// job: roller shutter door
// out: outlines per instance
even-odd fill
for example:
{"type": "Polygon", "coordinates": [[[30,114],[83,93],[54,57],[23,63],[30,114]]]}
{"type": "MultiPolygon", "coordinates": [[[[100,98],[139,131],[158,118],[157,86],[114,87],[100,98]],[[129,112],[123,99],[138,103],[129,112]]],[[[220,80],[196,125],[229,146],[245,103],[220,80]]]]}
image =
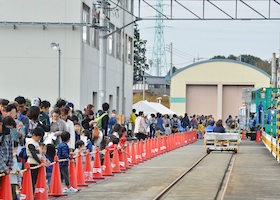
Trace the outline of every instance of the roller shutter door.
{"type": "Polygon", "coordinates": [[[217,116],[217,86],[215,85],[186,85],[186,111],[188,114],[190,116],[194,114],[199,115],[208,115],[212,114],[213,116],[217,116]]]}

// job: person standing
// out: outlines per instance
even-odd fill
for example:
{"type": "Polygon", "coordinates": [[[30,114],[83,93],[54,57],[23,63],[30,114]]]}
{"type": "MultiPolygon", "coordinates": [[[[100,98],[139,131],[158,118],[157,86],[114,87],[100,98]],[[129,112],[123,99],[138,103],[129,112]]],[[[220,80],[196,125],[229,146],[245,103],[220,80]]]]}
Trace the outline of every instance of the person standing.
{"type": "Polygon", "coordinates": [[[136,120],[137,117],[135,113],[136,113],[136,109],[132,109],[132,113],[130,115],[130,120],[129,120],[132,126],[132,136],[134,140],[135,138],[135,131],[134,133],[136,120]]]}
{"type": "Polygon", "coordinates": [[[146,127],[146,123],[144,117],[144,112],[142,111],[140,111],[138,116],[135,121],[135,127],[134,132],[136,135],[138,140],[144,139],[143,140],[147,138],[146,127]]]}
{"type": "Polygon", "coordinates": [[[184,131],[188,131],[188,129],[190,126],[190,121],[187,113],[185,113],[184,118],[182,120],[182,127],[186,130],[184,131]]]}
{"type": "MultiPolygon", "coordinates": [[[[32,137],[26,139],[26,152],[28,157],[27,162],[30,163],[30,167],[32,167],[37,166],[41,164],[44,166],[48,167],[48,164],[46,163],[41,163],[42,155],[42,151],[39,145],[39,142],[44,135],[44,130],[40,127],[35,127],[32,131],[32,137]]],[[[34,192],[35,187],[37,179],[38,173],[38,168],[36,169],[31,170],[32,181],[33,191],[34,192]]]]}
{"type": "Polygon", "coordinates": [[[116,114],[116,110],[113,110],[110,119],[109,117],[108,126],[109,126],[108,131],[108,135],[110,138],[110,135],[114,125],[117,124],[116,114]]]}
{"type": "Polygon", "coordinates": [[[109,117],[108,112],[109,108],[109,104],[105,102],[105,103],[102,104],[102,112],[100,116],[103,115],[104,115],[101,120],[102,120],[101,124],[103,136],[106,138],[108,137],[108,125],[109,117]]]}
{"type": "MultiPolygon", "coordinates": [[[[62,141],[57,148],[57,155],[59,159],[67,159],[71,160],[68,144],[70,140],[70,133],[66,131],[61,134],[61,139],[62,141]]],[[[64,188],[63,192],[77,192],[78,190],[74,188],[70,185],[69,177],[69,173],[68,169],[69,163],[68,161],[64,161],[59,163],[60,167],[60,170],[62,178],[65,182],[66,187],[64,188]]]]}
{"type": "Polygon", "coordinates": [[[261,101],[260,104],[258,106],[258,120],[260,124],[262,121],[263,109],[264,109],[261,101]]]}
{"type": "MultiPolygon", "coordinates": [[[[12,170],[13,166],[13,145],[10,132],[10,129],[3,125],[2,117],[0,115],[0,174],[3,173],[8,173],[12,170]]],[[[2,179],[0,176],[0,189],[1,187],[1,183],[2,179]]]]}

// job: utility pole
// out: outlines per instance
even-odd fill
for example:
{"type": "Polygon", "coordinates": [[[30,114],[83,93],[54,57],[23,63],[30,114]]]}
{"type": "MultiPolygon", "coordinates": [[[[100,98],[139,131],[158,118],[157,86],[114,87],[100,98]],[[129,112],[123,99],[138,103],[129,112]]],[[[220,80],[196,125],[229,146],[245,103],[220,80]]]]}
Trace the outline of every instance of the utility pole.
{"type": "Polygon", "coordinates": [[[173,48],[172,43],[171,41],[170,48],[170,79],[172,75],[173,65],[173,48]]]}
{"type": "Polygon", "coordinates": [[[143,70],[143,102],[145,99],[145,72],[143,70]]]}
{"type": "Polygon", "coordinates": [[[168,47],[166,48],[167,52],[171,53],[170,54],[170,73],[169,71],[170,77],[172,76],[173,62],[173,45],[171,41],[170,45],[165,45],[168,47]]]}
{"type": "Polygon", "coordinates": [[[276,55],[274,52],[272,55],[272,60],[271,69],[272,77],[271,84],[272,82],[272,87],[274,88],[278,87],[277,86],[276,82],[277,84],[276,76],[277,78],[276,69],[276,55]]]}
{"type": "Polygon", "coordinates": [[[98,109],[102,108],[102,104],[106,101],[106,64],[107,44],[107,15],[106,17],[107,9],[107,0],[101,0],[100,3],[100,38],[99,36],[100,45],[99,52],[100,50],[99,58],[100,62],[99,67],[99,82],[98,101],[98,109]]]}

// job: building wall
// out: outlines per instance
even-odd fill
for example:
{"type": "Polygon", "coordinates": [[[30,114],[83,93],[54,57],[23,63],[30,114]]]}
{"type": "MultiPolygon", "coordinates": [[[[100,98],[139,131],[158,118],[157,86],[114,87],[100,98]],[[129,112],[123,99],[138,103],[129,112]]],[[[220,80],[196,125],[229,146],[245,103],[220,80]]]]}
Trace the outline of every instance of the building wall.
{"type": "MultiPolygon", "coordinates": [[[[255,86],[256,88],[263,87],[269,87],[270,83],[270,77],[266,74],[259,70],[253,66],[243,63],[237,61],[225,60],[209,60],[191,65],[184,68],[174,74],[171,78],[171,110],[172,110],[182,116],[186,110],[186,106],[188,102],[186,91],[186,85],[217,85],[218,89],[217,96],[217,114],[216,118],[222,118],[223,112],[223,86],[225,85],[240,86],[238,85],[251,86],[255,86]]],[[[197,98],[204,98],[206,104],[209,97],[205,96],[201,92],[197,94],[197,98]]],[[[193,112],[188,114],[194,114],[193,112]]]]}
{"type": "MultiPolygon", "coordinates": [[[[0,55],[1,71],[0,88],[1,94],[0,98],[6,98],[12,101],[16,96],[21,95],[29,99],[38,96],[42,99],[47,99],[54,105],[58,96],[58,52],[51,49],[50,42],[60,43],[61,53],[61,97],[74,103],[77,109],[81,109],[89,103],[93,103],[97,107],[97,97],[99,81],[99,46],[93,46],[94,38],[93,29],[90,30],[89,38],[89,42],[83,42],[83,32],[81,27],[75,26],[73,31],[72,26],[44,26],[26,26],[22,25],[14,26],[1,24],[0,29],[1,34],[0,41],[0,55]]],[[[92,10],[93,4],[97,1],[89,0],[62,0],[58,1],[52,0],[46,1],[30,0],[22,1],[13,0],[9,1],[1,1],[0,12],[1,21],[14,22],[48,22],[79,23],[83,23],[83,2],[90,8],[89,18],[91,23],[92,10]]],[[[130,61],[127,61],[127,51],[128,39],[133,37],[133,24],[121,30],[120,58],[116,58],[116,34],[112,34],[115,54],[107,55],[106,84],[106,101],[111,103],[111,109],[118,108],[118,112],[129,116],[132,106],[132,74],[133,52],[131,48],[130,61]]],[[[115,27],[113,31],[127,23],[132,21],[132,17],[120,9],[110,16],[110,21],[115,27]]]]}

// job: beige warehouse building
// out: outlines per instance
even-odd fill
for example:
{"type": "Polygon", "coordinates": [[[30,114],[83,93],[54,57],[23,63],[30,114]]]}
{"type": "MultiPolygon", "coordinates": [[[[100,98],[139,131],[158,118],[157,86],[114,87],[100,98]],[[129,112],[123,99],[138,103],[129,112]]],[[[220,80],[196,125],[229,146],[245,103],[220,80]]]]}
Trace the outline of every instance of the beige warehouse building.
{"type": "Polygon", "coordinates": [[[270,75],[258,68],[252,65],[238,61],[223,59],[215,59],[196,63],[185,67],[175,72],[171,77],[171,91],[170,95],[171,105],[171,110],[182,116],[186,112],[189,116],[194,114],[201,115],[213,115],[217,119],[221,119],[225,120],[230,113],[233,116],[238,115],[238,109],[242,104],[242,88],[251,88],[270,87],[270,75]]]}

